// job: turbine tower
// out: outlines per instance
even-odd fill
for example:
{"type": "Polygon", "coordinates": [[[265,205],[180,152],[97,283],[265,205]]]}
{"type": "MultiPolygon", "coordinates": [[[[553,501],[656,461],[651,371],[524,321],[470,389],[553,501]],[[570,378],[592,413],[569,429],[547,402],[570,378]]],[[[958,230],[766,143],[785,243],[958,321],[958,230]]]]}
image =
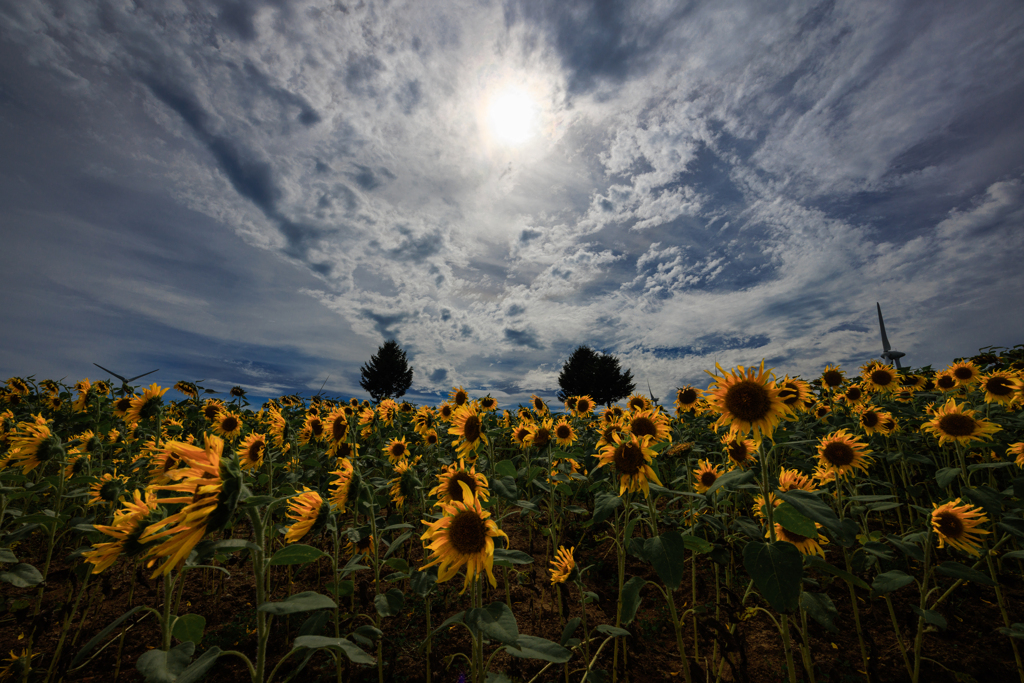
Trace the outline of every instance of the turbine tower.
{"type": "Polygon", "coordinates": [[[892,350],[886,334],[879,302],[876,302],[879,323],[883,348],[883,352],[881,358],[894,363],[897,370],[902,369],[899,359],[906,355],[898,351],[892,350]]]}

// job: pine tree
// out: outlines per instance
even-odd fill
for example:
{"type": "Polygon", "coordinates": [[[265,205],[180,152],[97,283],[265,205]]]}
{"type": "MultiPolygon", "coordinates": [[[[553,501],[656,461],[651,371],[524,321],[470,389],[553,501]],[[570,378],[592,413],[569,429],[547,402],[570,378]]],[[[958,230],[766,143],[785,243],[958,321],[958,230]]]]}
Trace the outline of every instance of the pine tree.
{"type": "Polygon", "coordinates": [[[564,365],[559,377],[560,390],[557,396],[563,402],[570,396],[588,395],[598,404],[609,405],[630,395],[635,387],[630,369],[622,372],[619,360],[613,355],[599,353],[587,346],[579,346],[573,352],[564,365]]]}
{"type": "Polygon", "coordinates": [[[378,352],[372,356],[369,362],[361,367],[361,387],[368,392],[374,401],[378,403],[386,398],[396,399],[404,395],[411,385],[413,376],[413,368],[408,366],[406,354],[399,346],[395,340],[389,340],[379,347],[378,352]]]}

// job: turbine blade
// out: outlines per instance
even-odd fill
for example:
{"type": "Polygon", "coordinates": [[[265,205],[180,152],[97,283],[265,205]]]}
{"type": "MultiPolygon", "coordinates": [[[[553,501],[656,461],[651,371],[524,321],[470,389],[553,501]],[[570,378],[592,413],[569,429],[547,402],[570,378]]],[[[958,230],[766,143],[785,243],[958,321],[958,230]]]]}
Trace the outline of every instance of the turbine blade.
{"type": "Polygon", "coordinates": [[[126,382],[125,378],[118,374],[96,363],[93,363],[94,365],[107,372],[119,379],[123,382],[126,382]]]}
{"type": "Polygon", "coordinates": [[[131,382],[146,376],[154,373],[155,372],[159,371],[159,369],[154,370],[135,377],[131,378],[128,380],[124,380],[126,383],[131,382]]]}
{"type": "Polygon", "coordinates": [[[891,348],[885,332],[884,324],[880,307],[880,303],[876,302],[877,309],[882,342],[884,351],[887,352],[891,350],[891,348]]]}

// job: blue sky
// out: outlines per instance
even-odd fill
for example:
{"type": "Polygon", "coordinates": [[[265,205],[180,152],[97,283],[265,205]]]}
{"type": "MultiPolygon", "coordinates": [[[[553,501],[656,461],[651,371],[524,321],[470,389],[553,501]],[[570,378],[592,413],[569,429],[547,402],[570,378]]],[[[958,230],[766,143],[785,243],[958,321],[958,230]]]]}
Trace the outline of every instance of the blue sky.
{"type": "Polygon", "coordinates": [[[0,3],[0,285],[0,376],[97,377],[94,361],[128,376],[160,367],[154,381],[199,380],[220,391],[238,383],[259,397],[299,391],[361,396],[359,368],[387,337],[399,340],[415,369],[412,398],[427,400],[457,384],[508,403],[557,390],[557,371],[581,342],[617,355],[643,388],[665,397],[685,382],[707,386],[704,370],[766,361],[779,372],[814,377],[830,362],[849,370],[881,353],[874,302],[881,302],[890,340],[911,365],[942,365],[985,346],[1024,343],[1024,184],[1024,11],[1016,0],[977,2],[485,2],[370,2],[254,0],[195,2],[13,0],[0,3]]]}

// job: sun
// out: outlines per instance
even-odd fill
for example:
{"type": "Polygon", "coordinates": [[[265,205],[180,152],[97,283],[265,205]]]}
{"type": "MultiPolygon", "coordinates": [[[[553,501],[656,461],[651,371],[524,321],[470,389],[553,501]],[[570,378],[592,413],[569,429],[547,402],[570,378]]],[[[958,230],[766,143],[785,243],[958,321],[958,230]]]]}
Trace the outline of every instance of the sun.
{"type": "Polygon", "coordinates": [[[537,107],[532,96],[525,89],[515,86],[509,86],[494,94],[490,99],[487,106],[487,121],[491,135],[496,141],[509,146],[518,146],[529,140],[536,130],[537,107]]]}

